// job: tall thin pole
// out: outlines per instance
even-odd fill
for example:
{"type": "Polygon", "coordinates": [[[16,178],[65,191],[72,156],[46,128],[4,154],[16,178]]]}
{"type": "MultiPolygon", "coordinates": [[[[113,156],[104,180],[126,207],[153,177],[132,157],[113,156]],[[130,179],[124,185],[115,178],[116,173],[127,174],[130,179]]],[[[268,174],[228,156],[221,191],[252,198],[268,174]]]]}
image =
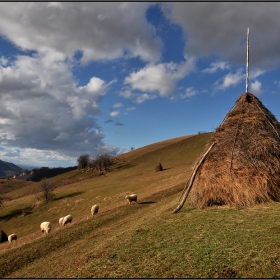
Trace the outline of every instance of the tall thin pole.
{"type": "Polygon", "coordinates": [[[250,92],[248,91],[249,83],[249,28],[247,28],[247,53],[246,68],[246,93],[250,92]]]}

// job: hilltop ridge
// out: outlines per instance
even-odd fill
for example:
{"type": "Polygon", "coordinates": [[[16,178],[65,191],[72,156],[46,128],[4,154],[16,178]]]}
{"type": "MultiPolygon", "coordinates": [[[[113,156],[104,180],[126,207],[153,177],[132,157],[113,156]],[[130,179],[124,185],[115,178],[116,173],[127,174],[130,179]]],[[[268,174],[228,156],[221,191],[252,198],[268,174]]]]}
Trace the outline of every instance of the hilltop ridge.
{"type": "Polygon", "coordinates": [[[22,172],[23,169],[20,167],[12,163],[8,162],[7,162],[0,160],[0,177],[4,177],[11,176],[18,173],[22,172]]]}

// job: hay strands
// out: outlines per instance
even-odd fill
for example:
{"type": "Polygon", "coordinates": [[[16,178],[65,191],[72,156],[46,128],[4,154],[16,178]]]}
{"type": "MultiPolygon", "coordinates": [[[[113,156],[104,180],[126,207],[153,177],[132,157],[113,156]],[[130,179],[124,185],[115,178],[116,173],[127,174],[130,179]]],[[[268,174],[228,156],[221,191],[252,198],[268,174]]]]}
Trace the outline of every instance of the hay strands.
{"type": "Polygon", "coordinates": [[[180,200],[182,196],[183,196],[183,198],[178,206],[173,212],[173,213],[177,213],[183,206],[185,202],[193,184],[198,168],[200,167],[205,158],[212,148],[216,143],[217,142],[214,142],[203,155],[197,165],[193,171],[191,176],[187,183],[186,184],[184,189],[181,195],[179,200],[180,200]],[[185,192],[184,197],[183,195],[184,192],[185,192]]]}

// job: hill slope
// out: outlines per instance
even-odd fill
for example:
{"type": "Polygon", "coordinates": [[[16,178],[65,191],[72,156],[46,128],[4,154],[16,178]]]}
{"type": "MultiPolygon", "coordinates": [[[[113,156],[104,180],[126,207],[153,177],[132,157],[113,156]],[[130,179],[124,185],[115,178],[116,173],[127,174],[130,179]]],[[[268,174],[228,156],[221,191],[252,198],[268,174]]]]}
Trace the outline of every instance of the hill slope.
{"type": "Polygon", "coordinates": [[[13,175],[21,172],[22,170],[23,169],[14,164],[9,162],[7,162],[0,160],[0,177],[12,176],[13,175]]]}
{"type": "MultiPolygon", "coordinates": [[[[202,134],[177,140],[167,144],[150,147],[119,156],[119,160],[104,177],[94,173],[81,173],[76,170],[51,178],[56,181],[69,180],[75,181],[67,185],[62,185],[55,190],[56,200],[36,207],[30,215],[22,216],[20,211],[36,201],[36,195],[26,195],[7,202],[0,215],[1,227],[7,234],[17,233],[19,237],[17,242],[10,245],[6,243],[0,244],[0,276],[12,278],[76,278],[80,277],[91,278],[158,278],[265,278],[280,277],[280,256],[278,250],[280,235],[280,203],[274,203],[238,210],[225,207],[216,207],[204,210],[193,209],[186,203],[182,210],[176,214],[171,213],[178,204],[178,199],[197,157],[202,151],[211,134],[202,134]],[[51,234],[43,237],[38,226],[44,221],[49,221],[54,225],[51,234]],[[57,219],[68,214],[74,215],[73,223],[64,227],[59,226],[57,219]],[[133,192],[138,193],[139,200],[137,204],[128,205],[123,196],[133,192]],[[100,212],[92,218],[89,208],[96,203],[100,205],[100,212]],[[153,172],[159,158],[165,171],[153,172]]],[[[31,186],[25,186],[21,190],[27,189],[31,186]]]]}

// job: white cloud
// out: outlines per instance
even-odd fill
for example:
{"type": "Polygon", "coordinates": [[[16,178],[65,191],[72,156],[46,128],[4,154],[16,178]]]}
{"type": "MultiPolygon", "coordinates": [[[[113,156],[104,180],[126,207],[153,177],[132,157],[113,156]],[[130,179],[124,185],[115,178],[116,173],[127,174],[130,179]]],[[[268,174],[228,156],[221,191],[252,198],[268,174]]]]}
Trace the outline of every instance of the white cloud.
{"type": "Polygon", "coordinates": [[[136,94],[135,97],[134,102],[135,104],[139,104],[143,103],[143,102],[148,100],[152,100],[156,98],[156,95],[154,94],[149,94],[146,93],[142,94],[136,94]]]}
{"type": "MultiPolygon", "coordinates": [[[[129,76],[125,78],[124,84],[128,84],[133,90],[138,90],[150,93],[158,93],[161,97],[165,97],[169,95],[174,95],[176,92],[176,85],[178,81],[186,76],[191,72],[195,70],[194,59],[188,59],[187,61],[182,63],[178,64],[172,62],[168,63],[153,64],[149,64],[137,72],[133,72],[129,76]]],[[[124,96],[126,95],[129,99],[129,91],[126,91],[126,94],[121,94],[124,96]]]]}
{"type": "Polygon", "coordinates": [[[118,111],[113,111],[109,114],[111,117],[115,117],[119,115],[121,113],[118,111]]]}
{"type": "Polygon", "coordinates": [[[280,10],[280,5],[277,1],[268,5],[264,2],[209,2],[167,2],[162,4],[162,8],[166,16],[172,23],[179,24],[182,28],[185,41],[185,55],[200,56],[216,55],[223,60],[229,61],[230,65],[234,64],[239,66],[245,64],[246,54],[246,35],[247,27],[250,27],[250,45],[252,51],[250,55],[250,64],[262,69],[275,67],[279,65],[280,54],[279,50],[280,40],[280,36],[275,36],[280,28],[279,14],[280,10]]]}
{"type": "Polygon", "coordinates": [[[133,93],[129,90],[125,90],[120,92],[120,96],[127,99],[131,98],[133,95],[133,93]]]}
{"type": "Polygon", "coordinates": [[[0,56],[0,65],[5,66],[7,65],[8,61],[3,55],[1,58],[0,56]]]}
{"type": "Polygon", "coordinates": [[[117,103],[113,105],[113,108],[119,108],[123,106],[125,106],[121,103],[117,103]]]}
{"type": "Polygon", "coordinates": [[[262,84],[257,80],[251,83],[251,91],[249,88],[249,91],[253,93],[253,94],[260,95],[264,92],[263,91],[261,88],[262,84]]]}
{"type": "Polygon", "coordinates": [[[261,75],[265,73],[265,71],[264,70],[256,69],[258,70],[254,70],[250,72],[249,73],[249,78],[255,79],[261,75]]]}
{"type": "Polygon", "coordinates": [[[189,87],[188,89],[187,87],[185,94],[181,94],[180,96],[182,99],[191,97],[197,94],[198,93],[197,90],[196,91],[193,87],[189,87]]]}
{"type": "Polygon", "coordinates": [[[222,78],[218,80],[215,84],[216,89],[220,90],[224,90],[231,86],[235,86],[241,82],[245,77],[245,74],[243,74],[243,69],[238,69],[236,73],[229,73],[222,78]]]}
{"type": "Polygon", "coordinates": [[[24,149],[33,149],[43,151],[49,153],[58,151],[66,157],[77,157],[84,152],[93,153],[106,145],[103,142],[104,134],[99,131],[100,129],[94,118],[88,117],[100,114],[99,104],[106,93],[108,92],[110,84],[96,77],[92,77],[87,85],[83,87],[77,87],[71,73],[71,67],[67,63],[58,61],[54,62],[47,66],[44,61],[44,57],[38,56],[31,57],[27,56],[18,56],[15,61],[8,63],[6,67],[2,65],[0,67],[0,145],[7,147],[17,146],[22,149],[21,156],[23,155],[24,149]]]}
{"type": "Polygon", "coordinates": [[[223,70],[230,69],[230,68],[227,62],[221,61],[219,62],[214,62],[210,64],[210,67],[203,70],[202,71],[202,72],[209,73],[214,73],[219,69],[223,70]]]}
{"type": "Polygon", "coordinates": [[[130,3],[124,4],[117,2],[106,3],[98,2],[68,2],[52,3],[42,2],[14,3],[2,2],[0,5],[0,34],[24,50],[34,50],[47,57],[46,62],[60,59],[71,58],[77,50],[81,51],[83,55],[81,59],[82,64],[94,60],[109,60],[121,57],[126,53],[128,57],[135,57],[139,56],[142,60],[149,61],[158,61],[160,57],[160,50],[162,43],[159,37],[155,36],[153,28],[147,21],[146,16],[146,12],[151,3],[130,3]]]}
{"type": "Polygon", "coordinates": [[[127,111],[131,111],[136,110],[136,107],[131,107],[127,108],[127,111]]]}

